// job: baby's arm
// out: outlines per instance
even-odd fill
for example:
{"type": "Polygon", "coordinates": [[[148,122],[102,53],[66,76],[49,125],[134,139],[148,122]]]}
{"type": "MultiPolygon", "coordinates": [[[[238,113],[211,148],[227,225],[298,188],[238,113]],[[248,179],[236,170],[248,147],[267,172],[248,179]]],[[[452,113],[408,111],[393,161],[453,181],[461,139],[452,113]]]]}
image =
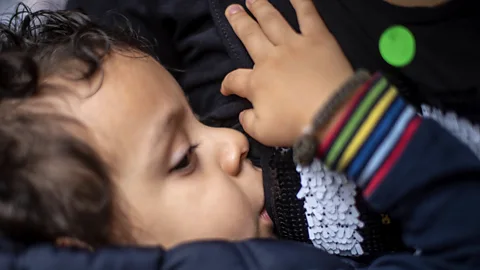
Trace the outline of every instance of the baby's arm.
{"type": "Polygon", "coordinates": [[[371,269],[464,269],[471,269],[480,267],[480,216],[476,215],[480,200],[480,162],[470,149],[433,121],[420,118],[412,107],[403,100],[381,75],[377,73],[367,85],[366,92],[355,103],[354,98],[360,95],[361,88],[353,99],[342,109],[344,114],[320,139],[323,143],[319,147],[319,157],[333,168],[345,174],[361,188],[366,199],[376,210],[389,213],[402,222],[404,240],[407,245],[417,250],[417,255],[407,254],[399,254],[383,257],[374,262],[371,269]],[[357,132],[349,142],[342,143],[342,134],[346,134],[349,128],[360,120],[352,117],[359,114],[361,109],[368,112],[361,117],[366,120],[358,126],[357,132]],[[386,93],[370,106],[368,100],[380,86],[386,93]],[[379,119],[376,128],[369,130],[368,119],[379,119]],[[392,99],[388,106],[380,107],[388,98],[392,99]],[[363,140],[362,147],[356,148],[363,140]]]}
{"type": "MultiPolygon", "coordinates": [[[[480,217],[473,213],[480,201],[480,162],[468,148],[433,121],[421,119],[412,107],[406,103],[381,75],[377,74],[363,87],[357,89],[356,95],[348,96],[349,101],[334,109],[336,114],[328,119],[317,134],[322,146],[318,156],[331,168],[346,174],[363,190],[364,195],[371,205],[379,211],[387,212],[402,222],[405,242],[411,247],[417,250],[417,254],[400,254],[379,258],[371,267],[375,269],[471,269],[480,266],[480,217]]],[[[226,14],[233,28],[252,56],[256,66],[251,70],[242,69],[232,72],[225,78],[222,89],[223,94],[236,94],[251,100],[254,109],[244,111],[240,116],[240,122],[250,135],[264,144],[274,146],[291,146],[295,140],[312,121],[313,116],[319,109],[329,106],[337,91],[354,73],[334,38],[323,23],[310,0],[293,0],[302,33],[295,33],[276,10],[265,0],[258,0],[247,5],[259,23],[253,20],[238,6],[231,6],[226,14]]]]}

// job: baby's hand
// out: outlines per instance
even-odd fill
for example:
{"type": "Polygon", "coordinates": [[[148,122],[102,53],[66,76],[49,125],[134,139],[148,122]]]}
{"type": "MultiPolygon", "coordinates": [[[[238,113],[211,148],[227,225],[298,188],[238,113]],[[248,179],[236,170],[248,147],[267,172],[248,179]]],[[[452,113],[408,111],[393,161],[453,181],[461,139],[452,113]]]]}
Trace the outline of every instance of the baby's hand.
{"type": "Polygon", "coordinates": [[[248,99],[253,105],[253,109],[242,112],[240,116],[240,121],[246,132],[265,145],[274,146],[291,146],[295,140],[310,123],[314,115],[329,99],[335,90],[341,86],[353,73],[352,68],[335,39],[328,30],[311,0],[290,0],[296,11],[300,27],[301,34],[296,33],[276,9],[266,0],[247,1],[247,6],[256,18],[258,23],[253,20],[239,5],[232,5],[226,10],[226,15],[235,32],[244,45],[254,61],[255,65],[253,69],[238,69],[228,74],[223,82],[221,91],[225,95],[235,94],[248,99]]]}

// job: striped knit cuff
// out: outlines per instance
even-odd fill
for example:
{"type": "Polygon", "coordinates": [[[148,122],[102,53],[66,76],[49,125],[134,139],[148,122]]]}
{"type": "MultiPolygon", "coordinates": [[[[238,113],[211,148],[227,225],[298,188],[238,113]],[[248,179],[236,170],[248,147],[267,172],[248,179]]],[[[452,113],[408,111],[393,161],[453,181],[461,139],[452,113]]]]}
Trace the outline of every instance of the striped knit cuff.
{"type": "Polygon", "coordinates": [[[421,118],[416,113],[415,109],[399,96],[397,89],[386,80],[380,73],[376,73],[370,80],[357,90],[355,94],[347,104],[337,123],[327,131],[319,147],[318,155],[330,169],[346,174],[348,178],[354,181],[363,191],[365,197],[369,197],[383,180],[398,159],[421,122],[421,118]]]}

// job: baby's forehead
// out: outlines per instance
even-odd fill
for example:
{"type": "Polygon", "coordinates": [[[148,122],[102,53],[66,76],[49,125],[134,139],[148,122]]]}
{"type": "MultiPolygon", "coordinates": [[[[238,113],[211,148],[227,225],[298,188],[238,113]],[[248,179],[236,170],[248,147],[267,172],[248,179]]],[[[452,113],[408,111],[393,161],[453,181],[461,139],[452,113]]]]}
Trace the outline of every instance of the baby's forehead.
{"type": "MultiPolygon", "coordinates": [[[[139,156],[147,152],[138,150],[151,147],[146,144],[151,139],[149,134],[154,133],[170,115],[172,111],[188,111],[188,104],[181,89],[171,75],[153,58],[139,54],[125,54],[119,53],[109,55],[104,59],[101,69],[89,80],[73,80],[60,76],[51,76],[46,82],[45,87],[44,107],[50,103],[55,105],[49,109],[71,116],[84,125],[90,135],[94,138],[96,149],[104,155],[108,155],[108,163],[120,166],[126,157],[138,154],[139,156]]],[[[139,160],[146,157],[138,157],[139,160]]]]}
{"type": "Polygon", "coordinates": [[[40,77],[37,91],[32,102],[41,107],[46,104],[55,105],[52,109],[61,109],[65,111],[71,110],[73,106],[87,101],[99,93],[104,92],[112,86],[117,87],[120,95],[121,89],[117,86],[128,85],[133,80],[138,80],[140,83],[140,78],[130,74],[132,70],[146,70],[135,62],[151,60],[151,58],[135,52],[121,52],[114,50],[107,54],[92,72],[90,65],[76,58],[63,59],[59,62],[46,61],[50,65],[55,65],[55,68],[44,67],[40,66],[40,77]]]}

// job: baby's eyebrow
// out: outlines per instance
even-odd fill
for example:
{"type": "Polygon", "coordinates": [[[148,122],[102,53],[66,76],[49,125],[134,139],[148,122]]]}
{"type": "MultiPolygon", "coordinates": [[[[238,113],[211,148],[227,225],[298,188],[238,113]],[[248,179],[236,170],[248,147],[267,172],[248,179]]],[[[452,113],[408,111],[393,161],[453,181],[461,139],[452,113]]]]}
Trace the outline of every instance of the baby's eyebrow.
{"type": "Polygon", "coordinates": [[[175,128],[177,126],[181,123],[183,118],[185,115],[185,108],[179,106],[172,109],[168,110],[166,116],[162,118],[158,119],[161,125],[165,129],[171,128],[175,128]]]}
{"type": "MultiPolygon", "coordinates": [[[[167,113],[162,113],[161,117],[158,117],[156,121],[153,123],[154,127],[153,126],[154,130],[152,134],[151,145],[151,149],[158,152],[159,147],[163,144],[164,146],[166,141],[171,141],[172,138],[181,122],[185,115],[185,109],[181,107],[175,107],[177,108],[168,109],[167,113]]],[[[164,156],[164,154],[161,155],[164,156]]]]}

